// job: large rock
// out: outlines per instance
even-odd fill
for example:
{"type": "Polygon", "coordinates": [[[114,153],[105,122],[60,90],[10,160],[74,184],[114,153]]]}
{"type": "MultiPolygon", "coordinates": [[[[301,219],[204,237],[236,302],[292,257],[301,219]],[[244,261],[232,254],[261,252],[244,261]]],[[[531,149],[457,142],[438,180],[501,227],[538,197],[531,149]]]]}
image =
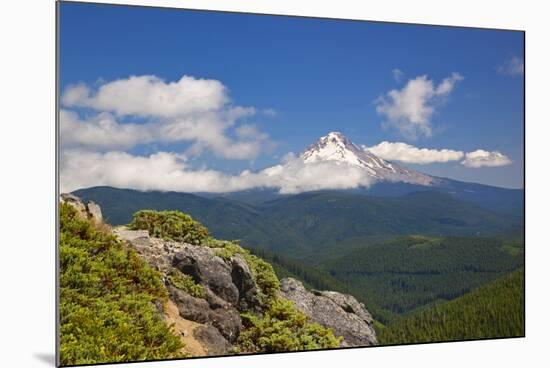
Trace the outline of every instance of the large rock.
{"type": "Polygon", "coordinates": [[[235,343],[240,333],[242,326],[242,321],[239,312],[235,308],[231,307],[224,308],[218,308],[210,310],[210,323],[231,343],[235,343]]]}
{"type": "Polygon", "coordinates": [[[231,272],[231,267],[224,262],[220,257],[214,255],[212,249],[205,247],[189,245],[182,248],[179,252],[175,254],[172,261],[172,265],[183,273],[191,276],[198,283],[206,286],[218,296],[232,305],[237,305],[239,298],[239,292],[232,279],[231,272]]]}
{"type": "Polygon", "coordinates": [[[197,328],[193,331],[193,335],[195,339],[199,341],[207,351],[208,355],[212,356],[221,355],[225,355],[230,353],[232,346],[220,333],[216,328],[210,325],[205,325],[197,328]]]}
{"type": "Polygon", "coordinates": [[[241,331],[242,323],[239,312],[226,301],[221,304],[214,307],[205,299],[194,297],[170,285],[170,297],[177,307],[179,311],[180,316],[186,319],[199,323],[206,323],[210,324],[216,328],[226,340],[232,343],[235,342],[241,331]]]}
{"type": "Polygon", "coordinates": [[[239,293],[238,307],[240,311],[249,310],[254,310],[259,308],[258,290],[251,271],[245,259],[240,254],[236,254],[231,260],[231,273],[232,281],[237,288],[239,293]]]}
{"type": "Polygon", "coordinates": [[[70,193],[62,193],[60,196],[61,203],[65,203],[70,205],[75,208],[81,217],[87,219],[91,220],[97,223],[102,223],[103,221],[102,213],[100,207],[95,203],[92,200],[85,204],[80,198],[70,193]]]}
{"type": "Polygon", "coordinates": [[[95,202],[91,201],[89,201],[86,206],[87,210],[88,216],[91,220],[99,223],[103,222],[103,219],[101,209],[95,202]]]}
{"type": "Polygon", "coordinates": [[[358,302],[353,296],[331,291],[315,291],[311,292],[306,289],[302,283],[292,278],[286,278],[281,280],[281,292],[282,296],[294,302],[297,308],[301,310],[310,317],[311,321],[316,322],[328,328],[332,329],[335,335],[344,337],[341,346],[369,346],[377,344],[376,334],[373,325],[373,319],[369,312],[365,309],[364,305],[358,302]]]}
{"type": "Polygon", "coordinates": [[[65,203],[71,205],[83,218],[87,218],[88,216],[85,204],[80,200],[80,198],[70,193],[63,193],[60,195],[60,199],[61,203],[65,203]]]}
{"type": "Polygon", "coordinates": [[[209,322],[211,316],[210,314],[211,310],[207,301],[203,299],[194,297],[185,292],[173,287],[169,287],[170,295],[171,300],[175,303],[179,311],[180,316],[186,319],[199,323],[204,323],[209,322]]]}
{"type": "Polygon", "coordinates": [[[147,230],[131,230],[124,226],[113,229],[113,233],[120,239],[125,241],[140,254],[140,256],[148,262],[150,266],[157,270],[162,272],[165,276],[170,273],[172,266],[172,253],[166,250],[172,242],[168,242],[161,239],[150,237],[147,230]]]}

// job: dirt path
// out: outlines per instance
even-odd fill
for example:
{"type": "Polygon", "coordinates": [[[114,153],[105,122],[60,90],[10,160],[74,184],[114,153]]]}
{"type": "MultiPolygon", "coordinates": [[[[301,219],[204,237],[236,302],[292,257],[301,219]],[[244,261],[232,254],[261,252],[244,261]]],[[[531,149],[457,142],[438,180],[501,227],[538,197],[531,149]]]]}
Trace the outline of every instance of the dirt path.
{"type": "Polygon", "coordinates": [[[165,322],[169,325],[174,324],[173,328],[182,341],[186,346],[181,350],[194,356],[206,356],[207,353],[203,346],[194,338],[193,333],[194,329],[202,325],[201,324],[182,318],[179,314],[177,306],[170,300],[164,305],[165,322]]]}

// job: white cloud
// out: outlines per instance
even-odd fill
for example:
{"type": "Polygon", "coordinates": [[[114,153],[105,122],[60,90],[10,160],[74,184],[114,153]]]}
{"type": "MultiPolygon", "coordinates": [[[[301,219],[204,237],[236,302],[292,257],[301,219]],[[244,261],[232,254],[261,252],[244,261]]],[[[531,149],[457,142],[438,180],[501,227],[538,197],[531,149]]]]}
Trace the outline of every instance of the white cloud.
{"type": "Polygon", "coordinates": [[[467,153],[464,160],[461,163],[465,166],[470,168],[493,167],[497,167],[509,165],[513,162],[506,156],[498,151],[487,151],[479,149],[472,152],[467,153]]]}
{"type": "Polygon", "coordinates": [[[514,56],[501,65],[497,68],[498,72],[505,75],[514,76],[524,76],[524,59],[514,56]]]}
{"type": "Polygon", "coordinates": [[[207,79],[199,79],[189,76],[184,76],[178,81],[168,83],[153,75],[145,75],[143,76],[132,76],[126,79],[121,79],[102,84],[96,91],[83,84],[69,86],[64,92],[61,101],[65,107],[86,107],[101,111],[109,111],[119,115],[151,116],[168,118],[173,117],[186,116],[191,114],[219,110],[230,102],[226,88],[220,81],[207,79]]]}
{"type": "Polygon", "coordinates": [[[84,84],[68,87],[62,97],[62,102],[67,107],[60,112],[61,143],[63,148],[77,148],[89,150],[125,150],[140,144],[186,142],[191,144],[188,154],[200,154],[205,151],[210,151],[221,157],[231,159],[254,159],[264,150],[269,149],[273,146],[268,136],[249,123],[239,125],[240,120],[256,115],[256,108],[231,105],[226,87],[220,81],[199,79],[184,75],[178,82],[166,82],[154,76],[133,76],[128,78],[104,83],[94,91],[84,84]],[[66,108],[89,108],[96,110],[96,114],[82,118],[75,112],[66,108]],[[231,138],[233,132],[236,138],[231,138]]]}
{"type": "Polygon", "coordinates": [[[375,101],[377,113],[386,118],[386,120],[383,125],[386,127],[397,129],[403,137],[414,140],[421,136],[428,137],[432,136],[432,117],[435,111],[436,104],[451,93],[456,83],[464,78],[458,73],[453,73],[450,77],[445,78],[439,85],[435,86],[433,82],[425,75],[416,78],[408,81],[406,85],[400,90],[395,89],[388,92],[386,96],[382,96],[375,101]]]}
{"type": "Polygon", "coordinates": [[[392,70],[392,75],[393,79],[397,82],[400,82],[404,74],[400,69],[396,68],[392,70]]]}
{"type": "Polygon", "coordinates": [[[254,173],[246,170],[236,175],[225,174],[214,170],[195,170],[190,167],[183,156],[166,152],[159,152],[149,156],[137,156],[118,151],[102,153],[68,149],[62,152],[60,176],[62,193],[92,186],[105,185],[143,190],[169,190],[187,192],[226,192],[258,188],[276,188],[281,193],[297,193],[305,191],[327,189],[350,189],[362,186],[367,187],[373,183],[373,179],[360,168],[334,162],[322,162],[314,164],[305,164],[293,155],[287,155],[284,163],[254,173]]]}
{"type": "Polygon", "coordinates": [[[371,152],[381,158],[391,161],[397,161],[412,164],[421,164],[444,163],[462,160],[461,164],[470,168],[492,167],[505,166],[513,163],[506,155],[498,151],[488,151],[480,149],[466,153],[460,150],[444,149],[435,149],[421,148],[402,142],[390,142],[384,141],[372,147],[362,146],[362,148],[371,152]]]}
{"type": "Polygon", "coordinates": [[[145,143],[154,139],[151,124],[120,124],[112,114],[108,113],[100,113],[84,120],[79,117],[77,113],[65,109],[61,109],[59,118],[60,122],[60,142],[63,148],[67,147],[84,146],[97,149],[130,148],[140,143],[145,143]]]}
{"type": "Polygon", "coordinates": [[[314,163],[306,163],[300,158],[293,157],[287,154],[283,159],[283,164],[277,165],[263,170],[256,174],[248,174],[251,175],[256,175],[260,182],[261,186],[278,188],[280,193],[289,194],[293,194],[307,191],[329,189],[351,189],[361,187],[368,187],[376,181],[364,170],[358,167],[334,161],[325,161],[314,163]]]}
{"type": "Polygon", "coordinates": [[[390,142],[384,141],[372,147],[363,146],[363,148],[373,153],[377,156],[390,161],[397,161],[406,163],[421,164],[441,163],[461,160],[464,156],[464,152],[450,149],[436,149],[420,148],[401,142],[390,142]]]}
{"type": "Polygon", "coordinates": [[[267,138],[267,135],[263,133],[259,132],[256,126],[252,124],[243,124],[241,125],[235,129],[237,136],[241,138],[253,138],[260,137],[267,138]]]}

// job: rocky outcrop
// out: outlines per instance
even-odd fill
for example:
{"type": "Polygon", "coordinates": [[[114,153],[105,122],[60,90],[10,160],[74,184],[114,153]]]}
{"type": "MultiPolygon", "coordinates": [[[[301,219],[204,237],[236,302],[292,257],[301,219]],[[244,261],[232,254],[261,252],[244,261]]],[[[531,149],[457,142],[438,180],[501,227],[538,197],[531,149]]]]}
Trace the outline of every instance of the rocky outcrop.
{"type": "Polygon", "coordinates": [[[102,222],[103,220],[102,213],[99,205],[92,201],[89,201],[86,205],[88,216],[92,221],[98,222],[102,222]]]}
{"type": "MultiPolygon", "coordinates": [[[[151,237],[146,230],[130,230],[124,227],[113,230],[121,239],[125,240],[148,261],[150,265],[164,274],[171,299],[177,306],[181,317],[205,325],[204,329],[197,329],[199,335],[197,339],[213,346],[214,355],[225,354],[236,341],[242,328],[240,312],[255,310],[259,305],[256,285],[248,264],[242,256],[238,254],[225,260],[218,256],[213,248],[169,241],[151,237]],[[204,298],[195,297],[169,283],[168,276],[174,268],[182,273],[191,276],[195,282],[203,287],[205,291],[204,298]]],[[[312,321],[332,329],[335,335],[344,337],[341,346],[368,346],[377,344],[372,317],[362,304],[357,301],[353,296],[331,291],[309,291],[297,280],[290,278],[281,280],[281,296],[294,302],[312,321]]]]}
{"type": "Polygon", "coordinates": [[[303,311],[313,321],[332,329],[335,335],[344,337],[341,346],[367,346],[376,345],[377,341],[375,331],[373,327],[373,319],[369,312],[365,309],[364,305],[358,302],[353,296],[332,291],[309,291],[304,287],[302,283],[292,278],[286,278],[281,280],[281,292],[282,296],[294,302],[297,308],[303,311]]]}
{"type": "Polygon", "coordinates": [[[200,284],[207,288],[230,305],[236,306],[239,299],[239,291],[233,283],[231,274],[232,269],[231,265],[226,263],[222,258],[214,255],[212,249],[205,247],[189,245],[181,248],[181,250],[175,254],[172,259],[172,265],[183,273],[192,276],[195,282],[200,284]]]}
{"type": "Polygon", "coordinates": [[[68,193],[64,193],[60,195],[61,199],[61,203],[65,203],[70,205],[74,207],[80,215],[84,218],[89,219],[97,223],[102,223],[103,221],[102,213],[100,207],[95,203],[92,200],[85,204],[79,198],[72,194],[68,193]]]}
{"type": "Polygon", "coordinates": [[[147,231],[139,230],[131,230],[125,227],[120,227],[113,230],[115,234],[130,245],[154,268],[163,273],[166,284],[170,294],[170,298],[177,307],[182,318],[202,324],[204,328],[197,329],[194,333],[197,340],[204,341],[210,348],[206,347],[210,355],[227,354],[236,341],[242,328],[240,312],[252,310],[258,305],[257,288],[248,265],[242,256],[238,254],[228,259],[223,259],[215,254],[215,249],[208,247],[176,242],[150,237],[147,231]],[[194,282],[204,288],[204,297],[193,296],[171,284],[169,276],[175,269],[192,278],[194,282]]]}

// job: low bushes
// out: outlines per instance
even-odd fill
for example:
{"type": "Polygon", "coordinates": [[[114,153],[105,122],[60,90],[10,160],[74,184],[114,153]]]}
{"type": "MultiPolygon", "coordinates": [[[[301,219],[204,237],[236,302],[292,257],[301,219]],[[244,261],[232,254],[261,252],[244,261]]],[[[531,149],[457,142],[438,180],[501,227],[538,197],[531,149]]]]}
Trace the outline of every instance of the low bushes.
{"type": "Polygon", "coordinates": [[[297,309],[292,302],[278,297],[273,302],[263,316],[245,313],[242,317],[245,328],[238,338],[239,352],[277,352],[337,348],[342,338],[336,338],[330,330],[316,323],[309,323],[306,315],[297,309]]]}
{"type": "Polygon", "coordinates": [[[75,209],[70,204],[60,204],[60,333],[61,339],[60,356],[62,365],[72,365],[173,358],[181,356],[182,343],[164,322],[160,313],[155,306],[163,303],[167,297],[167,292],[161,280],[160,274],[152,269],[132,250],[126,247],[108,232],[100,230],[88,221],[79,217],[75,209]]]}
{"type": "Polygon", "coordinates": [[[142,210],[137,212],[133,216],[133,220],[129,225],[129,229],[140,230],[148,230],[150,235],[155,237],[198,245],[208,238],[208,229],[188,215],[177,211],[164,211],[142,210]]]}

